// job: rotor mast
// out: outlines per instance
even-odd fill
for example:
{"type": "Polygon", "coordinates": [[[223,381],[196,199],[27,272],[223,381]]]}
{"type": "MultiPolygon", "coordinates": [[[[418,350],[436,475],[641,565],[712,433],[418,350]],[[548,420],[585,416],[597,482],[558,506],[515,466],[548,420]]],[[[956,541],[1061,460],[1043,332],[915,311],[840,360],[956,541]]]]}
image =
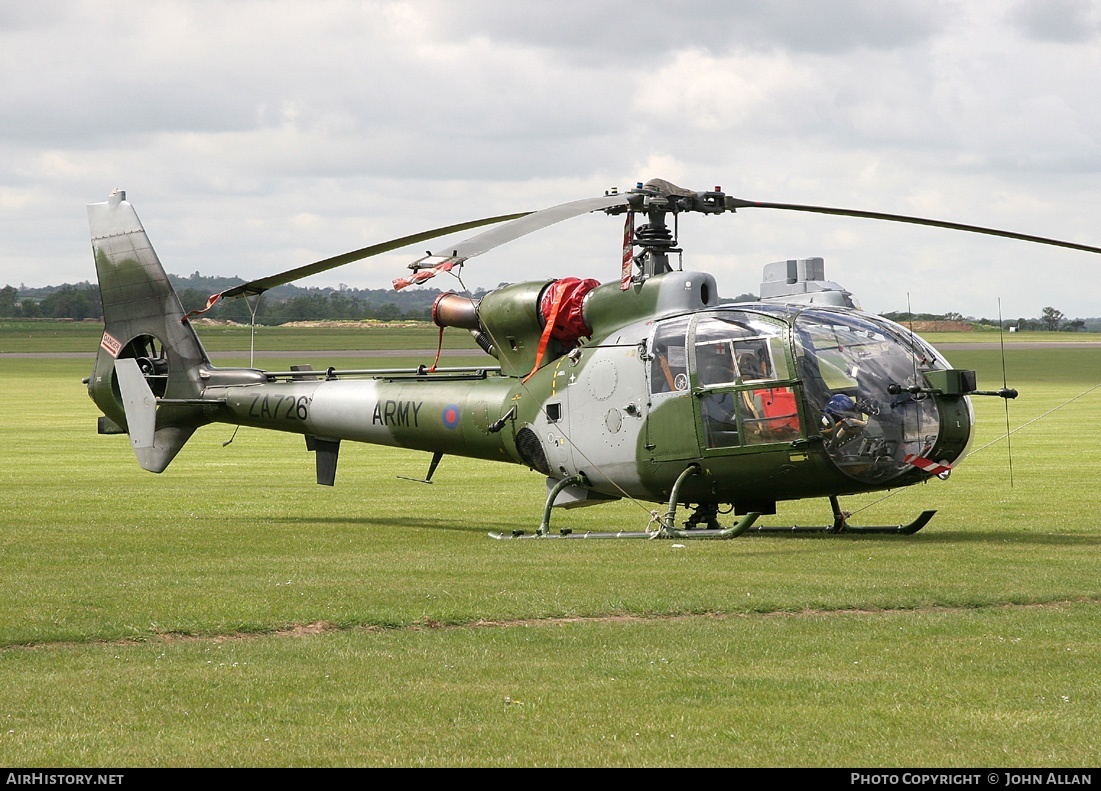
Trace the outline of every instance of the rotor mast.
{"type": "Polygon", "coordinates": [[[629,211],[645,214],[647,222],[637,227],[631,243],[640,250],[634,257],[638,272],[633,279],[637,283],[673,270],[669,258],[670,254],[683,252],[666,221],[667,215],[672,213],[675,219],[680,212],[693,211],[708,214],[719,214],[727,210],[725,196],[720,187],[708,192],[698,192],[682,188],[662,179],[653,179],[644,183],[639,183],[627,193],[627,205],[607,209],[608,213],[616,214],[629,211]]]}

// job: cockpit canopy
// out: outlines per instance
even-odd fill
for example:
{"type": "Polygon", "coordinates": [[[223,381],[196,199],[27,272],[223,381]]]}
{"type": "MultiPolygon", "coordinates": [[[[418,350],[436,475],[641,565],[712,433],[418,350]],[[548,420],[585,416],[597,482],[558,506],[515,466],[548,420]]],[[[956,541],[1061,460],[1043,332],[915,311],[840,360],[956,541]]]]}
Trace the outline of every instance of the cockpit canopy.
{"type": "MultiPolygon", "coordinates": [[[[748,447],[820,438],[830,459],[844,474],[865,483],[886,483],[914,469],[908,460],[940,451],[941,413],[937,398],[929,394],[926,372],[949,369],[949,364],[931,346],[892,322],[853,310],[753,304],[675,317],[658,323],[653,336],[650,381],[653,401],[692,394],[697,405],[698,440],[704,455],[741,452],[748,447]]],[[[971,426],[970,404],[965,407],[964,441],[956,441],[950,462],[961,458],[971,426]]]]}

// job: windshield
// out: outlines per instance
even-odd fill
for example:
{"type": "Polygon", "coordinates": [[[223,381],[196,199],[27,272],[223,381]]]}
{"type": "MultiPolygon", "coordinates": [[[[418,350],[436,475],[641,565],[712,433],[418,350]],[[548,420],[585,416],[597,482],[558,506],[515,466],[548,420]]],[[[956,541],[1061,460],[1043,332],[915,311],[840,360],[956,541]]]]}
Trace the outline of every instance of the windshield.
{"type": "Polygon", "coordinates": [[[879,319],[873,321],[860,315],[809,309],[798,316],[795,323],[799,370],[811,416],[817,420],[829,456],[842,471],[861,482],[884,482],[910,469],[904,459],[911,455],[924,457],[937,443],[940,421],[936,400],[923,393],[911,394],[904,389],[912,385],[926,387],[923,371],[948,368],[946,361],[919,338],[907,335],[902,328],[879,319]]]}

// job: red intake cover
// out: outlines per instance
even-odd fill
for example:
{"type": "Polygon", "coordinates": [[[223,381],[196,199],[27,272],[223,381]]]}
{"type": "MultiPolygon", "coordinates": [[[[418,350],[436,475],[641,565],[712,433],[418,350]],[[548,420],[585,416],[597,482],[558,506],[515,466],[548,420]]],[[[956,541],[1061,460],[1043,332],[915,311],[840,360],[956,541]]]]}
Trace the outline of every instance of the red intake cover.
{"type": "Polygon", "coordinates": [[[551,283],[544,291],[540,304],[541,314],[545,321],[551,320],[555,302],[559,302],[557,314],[553,318],[552,338],[566,345],[574,345],[581,336],[590,337],[593,330],[586,324],[582,315],[582,304],[585,296],[594,288],[599,285],[599,281],[592,279],[583,280],[573,277],[566,277],[551,283]]]}

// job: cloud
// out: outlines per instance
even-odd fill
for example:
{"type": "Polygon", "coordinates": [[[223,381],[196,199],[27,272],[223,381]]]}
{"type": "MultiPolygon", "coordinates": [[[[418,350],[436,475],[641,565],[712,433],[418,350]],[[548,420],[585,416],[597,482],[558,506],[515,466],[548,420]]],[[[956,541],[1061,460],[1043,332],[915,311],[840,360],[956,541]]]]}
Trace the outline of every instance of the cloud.
{"type": "Polygon", "coordinates": [[[475,0],[458,5],[447,2],[434,2],[431,17],[435,34],[461,40],[483,37],[491,40],[547,49],[590,60],[599,58],[653,65],[672,53],[698,47],[716,55],[781,49],[807,53],[838,52],[855,48],[888,49],[912,44],[935,33],[942,23],[944,4],[908,1],[883,3],[872,0],[743,0],[737,3],[717,3],[692,0],[676,3],[617,0],[597,3],[574,0],[549,4],[504,3],[493,0],[475,0]]]}
{"type": "Polygon", "coordinates": [[[1014,7],[1008,18],[1022,34],[1038,41],[1061,43],[1077,43],[1097,40],[1101,32],[1101,10],[1092,0],[1047,0],[1040,2],[1021,2],[1014,7]]]}
{"type": "MultiPolygon", "coordinates": [[[[1099,7],[1095,3],[905,2],[560,2],[552,5],[502,2],[137,2],[102,0],[98,2],[11,4],[0,10],[0,66],[13,78],[0,82],[0,279],[35,286],[92,276],[83,206],[125,187],[170,271],[255,277],[421,229],[502,212],[540,208],[657,176],[697,189],[719,185],[740,197],[924,215],[1094,243],[1101,120],[1094,98],[1099,7]]],[[[684,219],[685,266],[713,266],[728,294],[754,290],[762,264],[779,258],[826,255],[829,275],[852,288],[869,308],[896,309],[906,287],[930,309],[982,312],[993,280],[1038,314],[1041,300],[1071,315],[1097,315],[1098,288],[1089,278],[1049,277],[1033,282],[1036,269],[1086,271],[1093,261],[981,239],[858,221],[740,212],[736,217],[684,219]]],[[[468,284],[490,286],[528,273],[611,277],[618,249],[616,220],[589,216],[490,253],[467,267],[468,284]]],[[[329,282],[382,288],[412,257],[397,253],[332,274],[329,282]]]]}

